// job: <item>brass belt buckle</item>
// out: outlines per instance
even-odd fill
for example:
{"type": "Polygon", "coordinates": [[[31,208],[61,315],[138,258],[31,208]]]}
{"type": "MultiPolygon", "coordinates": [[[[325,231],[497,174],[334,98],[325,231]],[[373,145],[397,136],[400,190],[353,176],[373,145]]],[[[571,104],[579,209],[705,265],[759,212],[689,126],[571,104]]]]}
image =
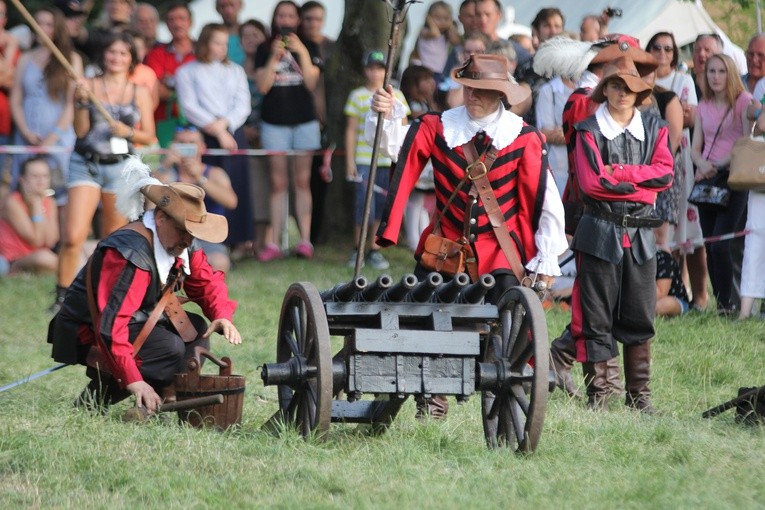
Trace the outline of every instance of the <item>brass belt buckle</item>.
{"type": "Polygon", "coordinates": [[[477,160],[467,166],[466,171],[469,179],[472,181],[482,177],[487,174],[488,170],[483,161],[477,160]],[[483,171],[477,175],[473,175],[472,172],[473,169],[479,165],[482,167],[483,171]]]}

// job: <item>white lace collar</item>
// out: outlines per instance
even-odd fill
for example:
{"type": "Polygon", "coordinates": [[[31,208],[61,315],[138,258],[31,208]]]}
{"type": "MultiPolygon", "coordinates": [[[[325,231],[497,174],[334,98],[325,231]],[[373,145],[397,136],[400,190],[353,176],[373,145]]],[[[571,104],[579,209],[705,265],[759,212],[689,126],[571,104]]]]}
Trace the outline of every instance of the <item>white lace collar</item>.
{"type": "Polygon", "coordinates": [[[479,131],[483,131],[490,137],[492,145],[499,150],[503,149],[512,143],[520,133],[523,127],[523,121],[520,117],[500,106],[497,111],[482,119],[474,119],[470,118],[464,105],[443,112],[442,119],[445,140],[450,149],[463,145],[473,139],[479,131]]]}
{"type": "MultiPolygon", "coordinates": [[[[175,262],[175,257],[167,252],[159,240],[156,230],[156,224],[154,214],[154,209],[144,212],[143,219],[143,223],[145,227],[152,231],[153,235],[154,254],[155,262],[157,266],[159,276],[163,284],[167,281],[167,277],[175,262]]],[[[183,268],[186,275],[190,274],[189,263],[189,252],[186,248],[179,257],[183,262],[183,268]]]]}
{"type": "Polygon", "coordinates": [[[645,140],[645,136],[644,127],[641,114],[639,110],[635,107],[633,117],[629,124],[624,128],[615,121],[608,110],[607,103],[602,103],[597,109],[595,113],[596,119],[600,130],[604,137],[610,141],[620,135],[625,131],[629,131],[636,139],[642,142],[645,140]]]}

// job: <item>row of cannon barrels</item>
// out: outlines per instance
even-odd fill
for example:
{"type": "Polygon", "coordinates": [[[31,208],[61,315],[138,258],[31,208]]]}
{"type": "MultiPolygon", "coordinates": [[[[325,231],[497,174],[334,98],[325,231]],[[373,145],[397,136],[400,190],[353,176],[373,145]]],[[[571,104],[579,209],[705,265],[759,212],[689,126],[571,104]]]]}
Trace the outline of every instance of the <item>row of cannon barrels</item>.
{"type": "Polygon", "coordinates": [[[436,272],[430,272],[422,282],[412,273],[404,275],[399,282],[394,284],[391,275],[380,275],[371,285],[365,276],[357,276],[351,281],[339,284],[332,288],[321,293],[321,297],[324,302],[404,302],[425,303],[429,302],[446,303],[478,304],[482,302],[488,291],[495,286],[495,278],[489,274],[482,275],[476,282],[471,283],[469,276],[465,273],[459,273],[453,276],[450,280],[445,282],[443,276],[436,272]]]}

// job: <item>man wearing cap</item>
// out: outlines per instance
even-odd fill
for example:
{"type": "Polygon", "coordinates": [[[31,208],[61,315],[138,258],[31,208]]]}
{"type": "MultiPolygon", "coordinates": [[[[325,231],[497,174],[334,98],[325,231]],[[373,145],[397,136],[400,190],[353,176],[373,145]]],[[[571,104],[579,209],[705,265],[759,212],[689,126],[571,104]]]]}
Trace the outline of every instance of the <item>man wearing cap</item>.
{"type": "MultiPolygon", "coordinates": [[[[214,243],[221,242],[227,237],[228,227],[225,217],[207,212],[204,203],[205,191],[196,185],[184,183],[161,184],[155,179],[146,177],[139,188],[126,186],[128,196],[132,189],[139,189],[138,204],[143,196],[157,207],[145,212],[141,218],[116,231],[100,242],[90,259],[68,290],[60,311],[52,322],[48,340],[53,344],[53,358],[60,362],[86,364],[92,381],[74,405],[113,404],[133,394],[137,404],[153,412],[162,402],[162,396],[172,398],[172,384],[176,373],[185,372],[186,363],[197,346],[209,347],[209,337],[217,330],[232,344],[241,344],[241,335],[231,321],[237,304],[229,298],[224,273],[212,270],[203,251],[196,247],[195,238],[214,243]],[[183,288],[188,299],[199,305],[204,315],[212,321],[208,326],[203,318],[195,314],[186,315],[173,299],[178,288],[183,288]],[[96,331],[92,326],[96,321],[99,325],[96,331]]],[[[122,207],[128,217],[136,218],[136,203],[122,207]]]]}
{"type": "Polygon", "coordinates": [[[636,107],[649,98],[652,88],[643,80],[630,57],[623,56],[606,65],[603,78],[592,93],[592,100],[599,105],[594,114],[575,126],[574,168],[585,208],[570,246],[577,256],[577,275],[573,289],[571,333],[576,340],[577,361],[582,361],[590,408],[606,408],[609,391],[607,380],[608,361],[618,355],[617,341],[623,344],[624,369],[627,405],[643,412],[653,413],[648,384],[650,377],[650,341],[654,334],[655,302],[656,246],[653,231],[662,221],[652,216],[657,194],[671,186],[674,173],[673,157],[668,143],[668,129],[664,121],[653,115],[642,115],[636,107]]]}

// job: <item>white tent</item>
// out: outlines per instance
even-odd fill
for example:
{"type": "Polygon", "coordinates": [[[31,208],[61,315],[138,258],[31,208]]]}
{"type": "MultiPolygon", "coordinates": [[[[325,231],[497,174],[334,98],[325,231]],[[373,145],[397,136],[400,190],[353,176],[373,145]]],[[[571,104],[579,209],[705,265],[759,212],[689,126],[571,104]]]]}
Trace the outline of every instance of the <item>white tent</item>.
{"type": "MultiPolygon", "coordinates": [[[[644,0],[627,2],[623,0],[528,0],[500,0],[505,8],[505,18],[501,33],[506,36],[515,33],[528,33],[528,27],[540,8],[554,6],[560,8],[566,19],[566,30],[577,32],[582,18],[589,14],[598,14],[610,6],[623,9],[623,17],[611,20],[609,31],[630,34],[640,39],[644,45],[652,35],[659,31],[672,31],[679,45],[684,46],[693,42],[698,34],[714,32],[719,33],[725,42],[725,52],[733,56],[743,73],[746,68],[743,50],[733,44],[714,22],[703,7],[701,0],[644,0]]],[[[431,1],[423,0],[410,6],[407,18],[409,32],[402,51],[403,56],[409,55],[418,32],[423,25],[427,9],[431,1]]],[[[190,5],[194,18],[193,34],[197,35],[203,25],[221,19],[215,10],[215,0],[193,0],[190,5]]],[[[257,18],[269,25],[274,7],[278,0],[243,0],[244,5],[241,19],[257,18]]],[[[344,8],[344,0],[319,0],[327,7],[326,32],[328,36],[336,38],[341,28],[344,8]]],[[[455,17],[461,0],[445,0],[452,6],[455,17]]],[[[159,40],[166,40],[170,37],[163,26],[159,40]]],[[[380,2],[384,0],[354,0],[380,2]]]]}

